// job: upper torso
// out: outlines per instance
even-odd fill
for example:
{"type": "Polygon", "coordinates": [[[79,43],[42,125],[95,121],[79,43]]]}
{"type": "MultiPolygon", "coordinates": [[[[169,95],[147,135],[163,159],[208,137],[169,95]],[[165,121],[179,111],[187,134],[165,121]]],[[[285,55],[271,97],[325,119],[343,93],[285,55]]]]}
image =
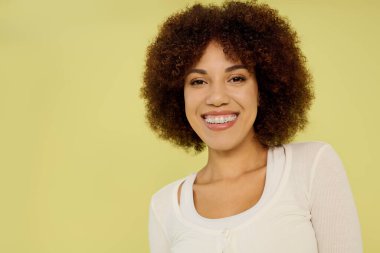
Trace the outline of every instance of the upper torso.
{"type": "Polygon", "coordinates": [[[315,168],[320,154],[327,144],[319,142],[312,142],[308,143],[290,144],[269,149],[264,189],[258,201],[252,206],[240,213],[224,218],[212,219],[206,218],[199,213],[194,204],[193,186],[196,176],[196,172],[184,178],[172,183],[163,188],[153,196],[151,206],[151,230],[162,231],[162,237],[154,232],[150,234],[151,251],[159,253],[169,252],[176,253],[204,252],[211,253],[250,253],[255,252],[276,253],[280,252],[305,253],[318,253],[318,243],[311,219],[311,201],[310,190],[315,168]],[[167,251],[161,251],[155,245],[155,240],[165,240],[167,251]],[[178,188],[182,183],[181,196],[181,203],[179,206],[177,196],[178,188]]]}

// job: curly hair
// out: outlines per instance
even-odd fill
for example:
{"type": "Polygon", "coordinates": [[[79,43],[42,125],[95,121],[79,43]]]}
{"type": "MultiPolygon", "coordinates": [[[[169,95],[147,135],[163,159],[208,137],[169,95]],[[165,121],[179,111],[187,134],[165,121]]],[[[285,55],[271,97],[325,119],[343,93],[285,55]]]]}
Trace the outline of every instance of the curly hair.
{"type": "Polygon", "coordinates": [[[188,150],[192,148],[196,151],[201,151],[206,146],[193,130],[188,122],[185,114],[183,89],[186,72],[198,62],[208,44],[212,41],[218,42],[223,48],[226,55],[233,59],[238,59],[256,75],[260,97],[257,117],[253,125],[256,137],[263,146],[270,147],[281,145],[290,141],[298,131],[304,129],[307,123],[307,113],[311,106],[314,95],[311,83],[312,78],[306,67],[306,60],[299,47],[299,40],[296,33],[291,27],[286,18],[280,16],[277,11],[265,4],[260,4],[255,1],[246,2],[228,1],[221,6],[196,4],[169,17],[161,27],[158,35],[147,49],[146,62],[144,74],[144,83],[141,89],[141,97],[145,100],[147,113],[146,117],[151,127],[160,137],[188,150]]]}

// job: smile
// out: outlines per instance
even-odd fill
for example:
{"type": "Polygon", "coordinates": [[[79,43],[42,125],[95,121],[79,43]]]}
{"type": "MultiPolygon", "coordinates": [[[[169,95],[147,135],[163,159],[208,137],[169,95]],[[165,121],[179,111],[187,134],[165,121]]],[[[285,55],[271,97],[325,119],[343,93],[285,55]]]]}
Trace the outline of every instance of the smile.
{"type": "Polygon", "coordinates": [[[233,126],[237,120],[239,113],[225,111],[223,112],[210,112],[202,115],[202,117],[206,125],[210,130],[217,131],[225,130],[233,126]]]}
{"type": "Polygon", "coordinates": [[[236,114],[232,114],[230,115],[205,115],[204,118],[206,122],[206,123],[211,124],[222,124],[234,121],[237,117],[237,115],[236,114]]]}

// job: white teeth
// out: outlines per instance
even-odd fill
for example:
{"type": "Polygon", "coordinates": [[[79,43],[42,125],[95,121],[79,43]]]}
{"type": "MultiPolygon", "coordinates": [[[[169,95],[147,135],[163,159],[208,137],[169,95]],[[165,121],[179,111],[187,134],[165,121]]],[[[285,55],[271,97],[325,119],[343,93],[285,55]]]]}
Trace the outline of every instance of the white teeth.
{"type": "Polygon", "coordinates": [[[209,115],[205,116],[205,121],[210,124],[221,124],[233,121],[234,120],[237,118],[237,115],[233,114],[231,115],[217,116],[213,116],[209,115]]]}

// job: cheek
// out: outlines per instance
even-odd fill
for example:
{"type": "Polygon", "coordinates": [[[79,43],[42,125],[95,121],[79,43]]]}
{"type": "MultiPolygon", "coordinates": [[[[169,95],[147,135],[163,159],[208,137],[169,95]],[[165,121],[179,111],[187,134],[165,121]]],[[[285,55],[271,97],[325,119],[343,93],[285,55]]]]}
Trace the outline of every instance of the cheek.
{"type": "Polygon", "coordinates": [[[200,92],[197,90],[189,88],[185,88],[184,91],[184,98],[185,110],[188,111],[193,110],[200,105],[200,104],[202,100],[202,92],[200,92]]]}
{"type": "Polygon", "coordinates": [[[194,100],[194,95],[190,94],[192,93],[190,92],[185,89],[184,94],[184,99],[185,111],[186,117],[190,122],[191,120],[191,118],[195,112],[195,104],[196,104],[194,100]]]}
{"type": "Polygon", "coordinates": [[[247,109],[254,108],[256,108],[258,105],[258,96],[257,92],[254,91],[256,90],[248,89],[246,90],[245,90],[235,94],[234,95],[235,100],[242,105],[240,106],[242,106],[247,109]]]}
{"type": "Polygon", "coordinates": [[[257,85],[255,85],[245,93],[245,98],[247,101],[248,104],[249,102],[252,106],[257,107],[258,103],[258,90],[257,85]]]}
{"type": "Polygon", "coordinates": [[[190,99],[189,96],[188,91],[187,93],[185,88],[184,95],[184,102],[186,115],[189,110],[189,108],[191,104],[189,100],[190,99]]]}

